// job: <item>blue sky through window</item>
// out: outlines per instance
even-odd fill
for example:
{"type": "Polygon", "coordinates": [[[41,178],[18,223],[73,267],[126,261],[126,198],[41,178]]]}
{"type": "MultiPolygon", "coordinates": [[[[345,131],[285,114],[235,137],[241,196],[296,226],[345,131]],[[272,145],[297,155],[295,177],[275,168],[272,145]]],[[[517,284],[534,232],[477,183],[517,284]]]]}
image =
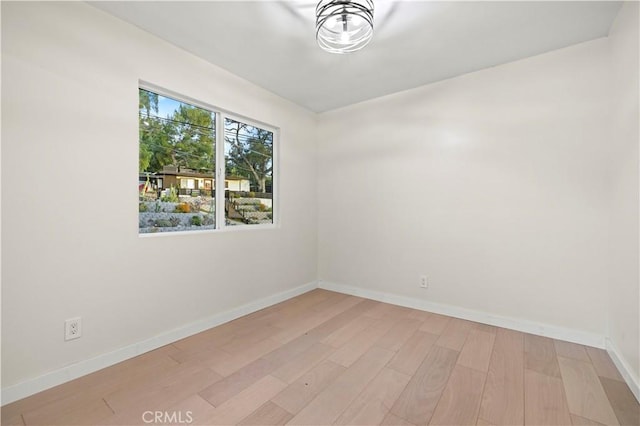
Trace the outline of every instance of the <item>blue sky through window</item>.
{"type": "Polygon", "coordinates": [[[172,115],[178,109],[181,104],[182,103],[173,99],[158,95],[158,115],[163,118],[166,118],[172,115]]]}

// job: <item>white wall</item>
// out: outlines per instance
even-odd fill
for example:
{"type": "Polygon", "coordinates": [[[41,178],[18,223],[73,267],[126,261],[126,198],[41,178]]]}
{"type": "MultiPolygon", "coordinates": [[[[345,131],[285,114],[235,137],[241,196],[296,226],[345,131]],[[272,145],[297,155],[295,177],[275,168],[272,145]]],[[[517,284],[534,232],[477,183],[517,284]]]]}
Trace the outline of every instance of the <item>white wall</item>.
{"type": "Polygon", "coordinates": [[[611,286],[608,309],[608,334],[611,342],[635,381],[637,387],[640,383],[640,320],[639,231],[640,175],[638,146],[640,138],[639,125],[640,110],[639,105],[640,88],[639,81],[639,52],[640,48],[639,19],[640,8],[638,2],[625,2],[610,32],[610,41],[612,49],[613,95],[612,147],[611,254],[611,286]]]}
{"type": "Polygon", "coordinates": [[[609,79],[607,38],[597,40],[322,114],[318,126],[319,172],[319,280],[348,285],[558,327],[604,337],[608,275],[609,165],[609,79]],[[431,285],[427,291],[418,288],[418,276],[426,273],[431,285]]]}
{"type": "Polygon", "coordinates": [[[54,3],[2,2],[2,249],[2,384],[5,388],[76,362],[127,346],[239,306],[316,280],[316,128],[315,115],[79,1],[54,3]],[[279,229],[140,238],[137,230],[138,104],[138,78],[280,128],[280,225],[279,229]],[[70,342],[63,342],[63,320],[76,316],[83,316],[83,338],[70,342]]]}

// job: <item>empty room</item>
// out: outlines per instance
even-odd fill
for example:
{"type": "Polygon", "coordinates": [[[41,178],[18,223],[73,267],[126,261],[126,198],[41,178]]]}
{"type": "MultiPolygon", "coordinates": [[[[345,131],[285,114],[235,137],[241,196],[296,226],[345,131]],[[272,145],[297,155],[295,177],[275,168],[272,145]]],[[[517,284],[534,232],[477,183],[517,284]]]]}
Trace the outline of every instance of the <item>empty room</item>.
{"type": "Polygon", "coordinates": [[[1,425],[577,425],[640,425],[640,3],[635,1],[480,1],[310,0],[286,1],[1,1],[1,425]]]}

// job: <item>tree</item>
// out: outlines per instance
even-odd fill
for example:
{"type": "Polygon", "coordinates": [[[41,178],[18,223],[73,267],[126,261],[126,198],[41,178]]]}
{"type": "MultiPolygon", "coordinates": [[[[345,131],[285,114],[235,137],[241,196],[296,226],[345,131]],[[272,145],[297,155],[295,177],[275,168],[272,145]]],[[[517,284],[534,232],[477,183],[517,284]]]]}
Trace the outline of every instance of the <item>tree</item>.
{"type": "Polygon", "coordinates": [[[249,178],[253,186],[257,187],[259,192],[266,192],[266,181],[272,177],[273,167],[273,133],[269,131],[228,119],[225,122],[225,142],[229,144],[229,148],[226,157],[228,174],[234,174],[249,178]]]}
{"type": "Polygon", "coordinates": [[[173,145],[172,157],[173,165],[186,167],[197,170],[212,172],[214,168],[214,145],[215,139],[213,119],[213,114],[206,110],[193,106],[182,104],[179,108],[170,118],[174,128],[172,145],[173,145]]]}
{"type": "Polygon", "coordinates": [[[149,168],[153,153],[149,145],[149,132],[152,127],[151,122],[152,110],[157,114],[158,108],[158,96],[157,94],[141,89],[139,91],[139,138],[140,142],[139,153],[139,171],[144,172],[149,168]]]}
{"type": "Polygon", "coordinates": [[[158,95],[140,88],[139,95],[139,140],[140,144],[139,153],[139,172],[161,172],[166,165],[170,165],[212,172],[214,168],[214,160],[213,149],[215,138],[213,114],[206,110],[193,106],[181,103],[176,111],[165,118],[158,116],[158,95]]]}

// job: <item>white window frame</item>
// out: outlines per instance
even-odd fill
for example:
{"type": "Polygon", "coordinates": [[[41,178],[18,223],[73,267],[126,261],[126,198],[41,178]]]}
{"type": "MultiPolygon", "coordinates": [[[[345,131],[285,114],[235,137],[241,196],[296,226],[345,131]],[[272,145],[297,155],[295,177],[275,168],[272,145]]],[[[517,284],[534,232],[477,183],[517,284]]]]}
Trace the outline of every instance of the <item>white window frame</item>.
{"type": "Polygon", "coordinates": [[[144,233],[137,232],[139,237],[151,237],[183,235],[192,235],[206,233],[214,233],[236,231],[275,229],[280,227],[279,218],[280,205],[279,198],[279,151],[280,131],[278,127],[238,114],[229,111],[185,95],[161,87],[143,80],[138,80],[138,88],[148,91],[205,109],[215,114],[215,134],[216,138],[215,149],[215,175],[211,177],[215,178],[215,229],[203,230],[194,229],[187,231],[144,233]],[[272,161],[272,224],[262,224],[226,225],[225,210],[225,183],[226,167],[225,154],[224,123],[226,118],[237,121],[272,132],[273,136],[272,161]]]}

